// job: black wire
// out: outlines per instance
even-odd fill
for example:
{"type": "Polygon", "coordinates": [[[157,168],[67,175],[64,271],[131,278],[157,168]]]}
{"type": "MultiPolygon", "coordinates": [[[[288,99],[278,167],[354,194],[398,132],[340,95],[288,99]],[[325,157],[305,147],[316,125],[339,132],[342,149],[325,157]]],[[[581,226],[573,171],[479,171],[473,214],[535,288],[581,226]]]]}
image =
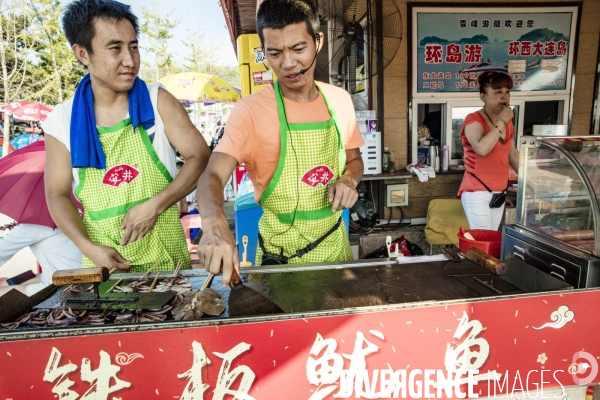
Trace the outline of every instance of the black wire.
{"type": "Polygon", "coordinates": [[[387,231],[396,230],[410,225],[410,223],[402,223],[403,216],[403,212],[402,208],[398,206],[400,212],[400,216],[399,223],[390,223],[391,217],[392,209],[390,209],[390,218],[388,219],[388,223],[383,224],[373,227],[364,227],[357,223],[352,220],[350,222],[350,228],[353,233],[362,234],[367,234],[377,232],[383,232],[387,231]]]}
{"type": "MultiPolygon", "coordinates": [[[[293,213],[292,222],[289,227],[285,230],[279,233],[272,235],[269,239],[269,244],[273,247],[279,247],[283,252],[283,247],[273,245],[272,239],[276,237],[284,234],[290,231],[294,224],[297,211],[299,204],[299,184],[300,180],[299,171],[299,164],[297,154],[293,144],[292,133],[287,119],[287,115],[285,109],[285,105],[283,104],[283,110],[285,122],[286,122],[290,146],[294,154],[296,165],[296,173],[297,177],[296,182],[296,195],[297,199],[295,207],[293,213]]],[[[279,93],[281,97],[283,103],[283,95],[279,86],[278,87],[279,93]]]]}

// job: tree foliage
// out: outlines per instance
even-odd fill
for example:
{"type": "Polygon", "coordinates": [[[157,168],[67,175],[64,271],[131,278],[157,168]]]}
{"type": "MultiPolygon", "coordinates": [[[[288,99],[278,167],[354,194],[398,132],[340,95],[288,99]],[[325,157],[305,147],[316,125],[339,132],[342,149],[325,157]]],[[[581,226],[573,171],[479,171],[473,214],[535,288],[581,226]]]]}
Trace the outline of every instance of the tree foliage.
{"type": "MultiPolygon", "coordinates": [[[[55,105],[72,97],[78,82],[86,74],[86,70],[74,56],[62,29],[60,20],[65,7],[60,0],[0,0],[0,104],[18,101],[39,101],[49,105],[55,105]]],[[[173,31],[181,22],[173,17],[172,3],[167,0],[152,0],[152,8],[142,7],[141,20],[141,44],[146,53],[141,67],[140,76],[150,84],[169,74],[190,71],[217,75],[236,87],[240,87],[240,78],[237,66],[224,65],[218,58],[220,44],[209,44],[202,29],[187,33],[187,39],[182,40],[187,49],[186,54],[178,55],[173,52],[173,41],[182,39],[173,38],[173,31]]]]}
{"type": "Polygon", "coordinates": [[[205,34],[201,28],[194,32],[188,31],[188,37],[194,38],[190,40],[183,40],[183,44],[188,48],[188,54],[184,58],[185,62],[184,69],[187,72],[199,72],[218,76],[236,88],[241,88],[241,80],[238,68],[233,66],[223,65],[220,61],[218,55],[218,49],[220,46],[208,44],[205,40],[205,34]]]}
{"type": "Polygon", "coordinates": [[[143,78],[150,83],[157,81],[162,77],[180,71],[175,67],[174,54],[170,51],[168,41],[173,37],[172,30],[179,25],[180,20],[172,19],[173,10],[167,10],[166,3],[162,0],[152,0],[152,9],[142,6],[141,31],[147,40],[145,48],[150,55],[152,63],[144,61],[141,73],[143,78]],[[149,72],[153,70],[153,75],[149,72]]]}
{"type": "Polygon", "coordinates": [[[73,96],[77,83],[87,72],[73,54],[60,25],[60,20],[63,10],[59,0],[29,0],[33,21],[33,33],[36,38],[35,47],[37,58],[36,66],[32,70],[33,84],[30,89],[31,95],[35,100],[50,104],[60,103],[73,96]]]}
{"type": "Polygon", "coordinates": [[[0,49],[0,60],[3,70],[6,66],[6,75],[0,73],[0,97],[3,103],[18,101],[39,101],[51,106],[64,101],[73,95],[76,84],[86,72],[84,68],[73,55],[60,25],[60,19],[63,9],[59,0],[27,0],[23,2],[0,0],[0,7],[2,7],[2,20],[0,26],[3,42],[0,49]]]}

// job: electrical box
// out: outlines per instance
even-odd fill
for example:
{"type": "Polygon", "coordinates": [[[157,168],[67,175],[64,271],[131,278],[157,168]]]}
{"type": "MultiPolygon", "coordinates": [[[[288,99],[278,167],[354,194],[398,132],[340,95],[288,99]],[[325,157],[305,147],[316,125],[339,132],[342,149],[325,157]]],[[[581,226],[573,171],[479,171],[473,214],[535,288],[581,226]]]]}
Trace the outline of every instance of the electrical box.
{"type": "Polygon", "coordinates": [[[404,206],[408,205],[408,184],[396,184],[394,185],[387,185],[386,190],[387,190],[386,203],[386,207],[404,206]]]}

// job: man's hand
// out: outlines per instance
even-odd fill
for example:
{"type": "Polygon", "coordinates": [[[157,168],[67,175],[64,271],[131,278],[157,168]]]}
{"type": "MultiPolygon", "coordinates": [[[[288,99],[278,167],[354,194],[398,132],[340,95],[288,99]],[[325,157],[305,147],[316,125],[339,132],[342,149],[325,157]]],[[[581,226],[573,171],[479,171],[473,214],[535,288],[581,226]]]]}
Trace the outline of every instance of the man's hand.
{"type": "Polygon", "coordinates": [[[356,185],[352,178],[346,175],[342,175],[328,190],[328,200],[332,205],[332,210],[335,211],[346,208],[350,208],[354,205],[358,198],[358,193],[356,189],[356,185]]]}
{"type": "Polygon", "coordinates": [[[121,271],[127,272],[131,267],[130,262],[126,260],[116,251],[108,247],[100,245],[94,245],[92,249],[88,252],[87,257],[94,263],[96,267],[105,267],[110,270],[114,267],[121,271]]]}
{"type": "Polygon", "coordinates": [[[230,230],[226,218],[219,218],[213,222],[207,225],[211,227],[203,232],[202,239],[197,247],[197,251],[199,262],[206,270],[215,275],[222,272],[222,280],[223,288],[227,286],[231,278],[233,267],[239,272],[239,259],[238,252],[234,237],[230,230]]]}
{"type": "Polygon", "coordinates": [[[156,207],[153,205],[151,199],[130,209],[123,219],[121,227],[124,231],[120,244],[122,246],[132,243],[142,238],[150,232],[153,228],[159,215],[156,207]]]}

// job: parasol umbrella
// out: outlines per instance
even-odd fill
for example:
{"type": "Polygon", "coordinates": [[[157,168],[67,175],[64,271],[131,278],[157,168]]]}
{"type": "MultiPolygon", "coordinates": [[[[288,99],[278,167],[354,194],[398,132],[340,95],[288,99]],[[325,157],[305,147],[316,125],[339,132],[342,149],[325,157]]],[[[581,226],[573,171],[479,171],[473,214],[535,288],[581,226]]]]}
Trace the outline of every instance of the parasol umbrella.
{"type": "Polygon", "coordinates": [[[44,184],[45,142],[39,141],[13,152],[0,160],[0,213],[5,214],[20,223],[38,224],[55,228],[56,226],[47,208],[44,184]]]}
{"type": "Polygon", "coordinates": [[[192,72],[181,73],[169,75],[159,80],[169,92],[173,94],[177,99],[181,100],[211,102],[224,102],[226,101],[235,102],[240,99],[240,95],[233,86],[226,82],[222,79],[215,75],[192,72]]]}
{"type": "Polygon", "coordinates": [[[35,121],[44,121],[52,110],[52,108],[41,103],[37,102],[13,102],[0,107],[0,111],[5,112],[11,114],[15,117],[22,120],[35,121]]]}

